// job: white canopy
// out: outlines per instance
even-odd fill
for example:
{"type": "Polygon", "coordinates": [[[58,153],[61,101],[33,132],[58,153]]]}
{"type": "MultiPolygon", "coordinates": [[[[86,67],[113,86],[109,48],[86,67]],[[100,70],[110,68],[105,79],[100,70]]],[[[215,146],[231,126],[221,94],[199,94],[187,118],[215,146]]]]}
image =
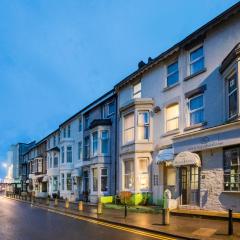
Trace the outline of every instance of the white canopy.
{"type": "Polygon", "coordinates": [[[173,160],[174,158],[174,152],[173,148],[168,148],[166,149],[160,150],[157,155],[156,158],[156,163],[159,164],[164,162],[173,160]]]}
{"type": "Polygon", "coordinates": [[[189,165],[193,165],[199,167],[201,167],[201,162],[200,158],[198,154],[187,151],[186,151],[179,153],[175,158],[173,162],[173,166],[178,167],[189,165]]]}

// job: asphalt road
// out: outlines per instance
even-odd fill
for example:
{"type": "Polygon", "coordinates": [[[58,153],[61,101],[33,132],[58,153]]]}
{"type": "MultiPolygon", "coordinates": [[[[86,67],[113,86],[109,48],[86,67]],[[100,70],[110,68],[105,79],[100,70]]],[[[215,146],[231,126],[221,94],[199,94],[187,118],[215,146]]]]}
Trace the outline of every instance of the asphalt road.
{"type": "Polygon", "coordinates": [[[55,213],[31,206],[30,204],[0,197],[0,240],[96,240],[141,240],[158,239],[169,240],[170,238],[163,236],[150,236],[146,232],[146,235],[129,231],[126,229],[120,230],[90,222],[69,217],[55,213]]]}

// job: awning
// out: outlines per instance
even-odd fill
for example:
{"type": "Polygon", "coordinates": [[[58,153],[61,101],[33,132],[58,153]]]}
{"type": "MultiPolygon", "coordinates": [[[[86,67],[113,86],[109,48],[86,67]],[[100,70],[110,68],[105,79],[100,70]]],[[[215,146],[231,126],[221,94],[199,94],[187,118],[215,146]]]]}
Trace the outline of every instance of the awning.
{"type": "Polygon", "coordinates": [[[174,149],[172,148],[168,148],[166,149],[160,150],[157,155],[156,158],[156,163],[158,164],[168,161],[172,161],[174,158],[174,149]]]}
{"type": "Polygon", "coordinates": [[[48,181],[48,177],[49,176],[45,175],[42,180],[42,182],[47,182],[48,181]]]}
{"type": "Polygon", "coordinates": [[[175,167],[179,167],[189,165],[193,165],[199,167],[201,167],[201,162],[200,158],[198,154],[186,151],[179,153],[175,158],[173,162],[173,166],[175,167]]]}

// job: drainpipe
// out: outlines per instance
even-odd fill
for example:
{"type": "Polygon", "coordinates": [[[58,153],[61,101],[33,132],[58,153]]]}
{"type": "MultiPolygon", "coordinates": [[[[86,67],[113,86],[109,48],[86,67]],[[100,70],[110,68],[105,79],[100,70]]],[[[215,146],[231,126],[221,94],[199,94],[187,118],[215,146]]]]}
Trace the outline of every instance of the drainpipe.
{"type": "Polygon", "coordinates": [[[117,174],[118,164],[117,166],[118,160],[118,96],[116,93],[115,102],[116,102],[115,107],[116,105],[115,110],[115,192],[114,190],[116,196],[117,193],[117,174]]]}

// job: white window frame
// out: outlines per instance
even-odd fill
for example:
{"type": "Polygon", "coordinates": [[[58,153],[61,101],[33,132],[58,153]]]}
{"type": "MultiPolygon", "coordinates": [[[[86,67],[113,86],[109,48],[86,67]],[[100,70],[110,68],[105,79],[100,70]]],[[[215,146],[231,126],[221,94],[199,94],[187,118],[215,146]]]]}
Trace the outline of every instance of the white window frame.
{"type": "Polygon", "coordinates": [[[135,112],[130,112],[126,114],[123,117],[123,122],[122,126],[123,128],[122,135],[122,139],[123,145],[127,145],[133,143],[135,140],[135,112]],[[132,114],[133,114],[133,127],[125,129],[125,117],[126,117],[131,114],[132,114]],[[129,129],[133,129],[133,140],[126,142],[125,139],[125,133],[127,130],[131,130],[129,129]]]}
{"type": "Polygon", "coordinates": [[[235,71],[233,72],[226,78],[227,82],[227,111],[228,109],[227,113],[227,117],[229,121],[230,120],[234,118],[238,115],[238,100],[237,103],[237,111],[235,115],[231,116],[230,115],[230,110],[229,106],[230,100],[229,102],[230,97],[233,93],[237,92],[237,101],[238,99],[238,77],[236,72],[235,71]],[[229,82],[233,77],[234,79],[234,75],[236,78],[236,88],[232,91],[229,93],[229,82]]]}
{"type": "Polygon", "coordinates": [[[135,172],[134,163],[134,159],[125,159],[127,160],[123,160],[123,185],[124,190],[125,190],[129,191],[134,190],[135,178],[135,172]],[[132,188],[126,188],[126,176],[129,176],[133,178],[133,184],[132,188]],[[131,172],[127,174],[126,173],[126,165],[125,165],[127,161],[131,161],[132,163],[133,168],[132,172],[131,172]]]}
{"type": "Polygon", "coordinates": [[[101,132],[101,154],[105,154],[105,155],[109,154],[109,149],[110,137],[109,130],[107,129],[103,130],[101,132]],[[107,151],[106,153],[103,153],[102,148],[103,142],[104,140],[108,140],[107,151]],[[107,132],[107,138],[103,138],[103,132],[107,132]]]}
{"type": "Polygon", "coordinates": [[[144,157],[140,157],[138,158],[139,170],[139,180],[140,190],[143,191],[148,191],[149,189],[150,184],[149,177],[150,176],[149,171],[149,159],[144,157]],[[141,188],[141,177],[143,176],[147,177],[147,187],[145,188],[141,188]],[[142,160],[146,161],[147,167],[146,171],[141,171],[140,168],[140,161],[142,160]]]}
{"type": "Polygon", "coordinates": [[[71,136],[71,125],[70,124],[68,125],[67,134],[68,138],[72,137],[71,136]]]}
{"type": "Polygon", "coordinates": [[[137,136],[138,140],[143,141],[149,141],[150,137],[150,114],[148,110],[145,111],[143,110],[139,111],[137,113],[137,129],[138,129],[137,133],[138,137],[137,136]],[[139,132],[139,128],[143,128],[142,127],[145,129],[146,128],[148,128],[148,138],[144,139],[146,138],[140,139],[139,132]],[[148,115],[148,122],[146,123],[140,124],[139,121],[139,115],[144,113],[147,113],[148,115]]]}
{"type": "Polygon", "coordinates": [[[132,89],[133,87],[132,93],[133,91],[132,98],[134,99],[143,97],[142,96],[142,85],[141,81],[136,82],[134,85],[133,83],[132,89]],[[135,87],[140,84],[140,90],[139,90],[135,92],[135,87]],[[139,93],[140,95],[140,97],[136,97],[139,93]]]}
{"type": "Polygon", "coordinates": [[[109,192],[109,169],[107,167],[103,167],[101,168],[100,169],[100,189],[101,193],[104,193],[105,194],[109,192]],[[102,191],[102,177],[107,177],[107,191],[102,191]],[[107,170],[107,175],[102,175],[102,170],[105,169],[107,170]]]}
{"type": "Polygon", "coordinates": [[[166,107],[165,110],[165,117],[166,115],[165,120],[165,132],[169,132],[174,131],[179,129],[180,112],[180,105],[177,101],[176,103],[171,104],[166,107]],[[176,105],[177,105],[178,105],[178,116],[170,119],[168,119],[167,109],[176,105]],[[170,130],[168,130],[167,126],[169,125],[167,124],[170,120],[171,121],[176,119],[178,119],[178,128],[170,130]]]}
{"type": "Polygon", "coordinates": [[[67,157],[66,162],[68,163],[72,163],[73,161],[73,147],[70,145],[68,145],[66,149],[66,155],[67,157]],[[69,156],[71,156],[71,161],[68,161],[68,156],[69,153],[70,151],[71,155],[70,154],[69,156]],[[71,151],[68,150],[68,148],[71,148],[71,151]]]}
{"type": "Polygon", "coordinates": [[[82,159],[83,149],[82,141],[79,141],[78,144],[78,160],[81,160],[82,159]]]}
{"type": "Polygon", "coordinates": [[[189,98],[188,98],[187,102],[188,116],[188,126],[192,126],[203,123],[205,119],[205,104],[204,93],[200,93],[200,94],[195,95],[189,98]],[[193,113],[197,111],[201,111],[199,110],[203,110],[203,120],[202,122],[191,125],[191,113],[193,113]],[[201,96],[203,97],[203,106],[194,110],[190,110],[190,101],[198,97],[201,96]]]}
{"type": "Polygon", "coordinates": [[[107,112],[108,110],[107,117],[108,117],[112,116],[115,112],[113,109],[113,112],[110,112],[109,109],[110,104],[113,104],[113,108],[115,106],[114,101],[110,101],[112,102],[107,103],[107,112]]]}
{"type": "Polygon", "coordinates": [[[166,87],[170,87],[173,86],[179,82],[179,62],[177,58],[176,60],[167,65],[166,66],[166,81],[165,85],[166,87]],[[174,84],[168,85],[168,77],[172,76],[173,74],[177,73],[178,73],[178,79],[174,84]],[[174,71],[170,73],[168,73],[168,67],[169,67],[174,64],[177,63],[178,67],[177,70],[174,71]]]}
{"type": "Polygon", "coordinates": [[[73,185],[72,187],[73,183],[72,177],[71,173],[67,173],[66,176],[66,190],[68,191],[72,191],[73,189],[73,185]],[[70,180],[70,184],[68,184],[68,180],[70,180]],[[68,189],[68,186],[70,186],[70,189],[68,189]],[[70,177],[71,178],[68,177],[69,175],[70,177]]]}
{"type": "Polygon", "coordinates": [[[92,173],[92,192],[97,193],[99,189],[98,190],[99,185],[98,187],[99,183],[98,185],[99,181],[99,174],[97,166],[96,168],[93,168],[91,169],[92,173]],[[94,172],[96,169],[97,176],[96,177],[97,183],[96,188],[97,186],[97,190],[94,190],[94,172]]]}
{"type": "Polygon", "coordinates": [[[92,144],[92,156],[97,156],[98,155],[99,141],[98,136],[99,138],[98,131],[96,131],[91,134],[92,136],[92,142],[91,140],[92,144]],[[94,153],[94,144],[96,144],[96,150],[94,153]],[[96,134],[97,137],[94,141],[94,134],[96,134]]]}
{"type": "Polygon", "coordinates": [[[201,45],[198,45],[190,50],[189,53],[188,57],[189,63],[189,74],[190,76],[195,74],[199,72],[192,73],[191,70],[191,65],[202,59],[203,59],[203,67],[202,71],[205,67],[205,53],[203,44],[199,44],[201,45]],[[196,59],[192,61],[191,60],[191,54],[198,49],[201,48],[203,49],[203,56],[199,57],[196,59]]]}
{"type": "Polygon", "coordinates": [[[65,189],[65,177],[64,173],[61,173],[61,190],[64,191],[65,189]]]}
{"type": "Polygon", "coordinates": [[[78,120],[78,131],[81,132],[82,132],[82,119],[80,117],[78,120]]]}
{"type": "Polygon", "coordinates": [[[63,145],[61,148],[61,164],[64,164],[65,162],[65,148],[63,145]]]}

